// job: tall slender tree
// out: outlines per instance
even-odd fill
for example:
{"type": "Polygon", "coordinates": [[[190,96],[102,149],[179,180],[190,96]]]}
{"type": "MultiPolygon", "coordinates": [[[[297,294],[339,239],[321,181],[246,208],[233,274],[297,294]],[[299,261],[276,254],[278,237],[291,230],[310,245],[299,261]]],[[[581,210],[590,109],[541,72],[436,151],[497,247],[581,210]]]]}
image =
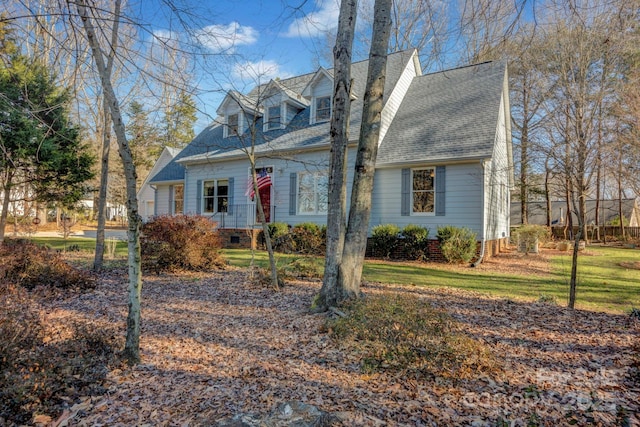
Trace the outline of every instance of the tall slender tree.
{"type": "MultiPolygon", "coordinates": [[[[325,264],[332,269],[337,266],[337,276],[325,276],[316,306],[320,309],[327,309],[342,302],[347,299],[359,296],[360,282],[364,259],[371,206],[371,195],[375,171],[386,70],[387,47],[389,42],[392,0],[375,0],[373,34],[369,59],[368,75],[366,84],[360,138],[357,151],[348,226],[344,235],[342,248],[335,248],[335,243],[339,243],[343,237],[339,234],[341,230],[339,224],[327,230],[327,258],[333,258],[325,264]],[[336,254],[331,254],[328,250],[336,250],[336,254]]],[[[336,188],[332,180],[344,173],[344,163],[340,164],[333,159],[330,176],[329,215],[331,215],[331,203],[340,203],[340,198],[347,182],[342,181],[342,188],[336,188]]],[[[335,117],[345,111],[339,110],[332,119],[332,125],[342,119],[348,120],[348,116],[344,117],[335,117]]],[[[343,23],[341,14],[341,24],[348,26],[349,20],[343,23]]],[[[338,97],[340,93],[334,92],[334,98],[338,97]]],[[[336,50],[342,47],[337,42],[336,50]]],[[[348,5],[344,10],[349,13],[348,5]]]]}
{"type": "MultiPolygon", "coordinates": [[[[140,321],[142,278],[141,269],[140,232],[141,219],[138,213],[138,208],[136,183],[137,177],[135,165],[127,137],[118,99],[114,90],[111,80],[111,74],[104,53],[112,50],[112,46],[106,48],[101,45],[95,29],[94,19],[98,11],[88,5],[85,0],[78,0],[75,5],[83,26],[95,63],[109,109],[123,165],[126,180],[128,227],[128,247],[129,307],[127,321],[127,335],[124,353],[125,357],[132,363],[138,363],[140,359],[140,321]]],[[[116,1],[118,11],[121,0],[116,1]]],[[[120,15],[112,18],[121,19],[120,15]]]]}
{"type": "Polygon", "coordinates": [[[346,297],[338,283],[338,277],[342,255],[346,225],[346,169],[349,121],[351,100],[351,68],[353,44],[357,13],[357,0],[343,0],[341,3],[337,38],[334,50],[334,79],[332,115],[330,123],[330,133],[331,143],[327,224],[327,231],[325,265],[323,283],[316,306],[320,309],[324,309],[339,302],[346,297]]]}

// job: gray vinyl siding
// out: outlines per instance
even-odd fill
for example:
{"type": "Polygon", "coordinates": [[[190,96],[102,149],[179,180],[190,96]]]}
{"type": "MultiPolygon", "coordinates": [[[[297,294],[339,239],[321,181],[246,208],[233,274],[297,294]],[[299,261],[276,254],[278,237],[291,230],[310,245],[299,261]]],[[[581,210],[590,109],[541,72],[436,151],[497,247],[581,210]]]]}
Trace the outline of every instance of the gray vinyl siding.
{"type": "Polygon", "coordinates": [[[487,165],[487,172],[485,176],[486,188],[486,198],[485,203],[487,240],[493,240],[509,236],[509,217],[510,213],[509,204],[509,174],[512,173],[509,169],[506,135],[506,127],[504,109],[504,102],[501,102],[497,123],[495,140],[494,145],[494,155],[491,160],[487,165]]]}
{"type": "MultiPolygon", "coordinates": [[[[283,159],[274,158],[258,161],[257,167],[273,167],[271,201],[275,208],[273,221],[285,222],[291,225],[295,225],[302,222],[313,222],[319,224],[326,224],[326,214],[314,215],[290,215],[290,174],[306,171],[328,171],[329,165],[329,154],[325,151],[321,151],[297,155],[283,159]]],[[[234,204],[238,205],[254,203],[245,194],[249,170],[249,162],[243,159],[224,162],[190,166],[187,175],[187,184],[185,188],[185,213],[196,214],[197,206],[197,192],[198,182],[214,179],[223,179],[234,178],[234,183],[230,197],[234,204]]],[[[349,189],[352,178],[353,161],[348,175],[349,189]]]]}
{"type": "Polygon", "coordinates": [[[156,188],[157,195],[156,198],[155,209],[156,215],[166,215],[170,214],[170,206],[169,202],[170,198],[170,185],[157,185],[156,188]]]}
{"type": "Polygon", "coordinates": [[[332,95],[333,90],[333,86],[332,81],[327,78],[321,78],[313,87],[313,96],[323,96],[332,95]]]}
{"type": "MultiPolygon", "coordinates": [[[[435,237],[438,226],[451,225],[471,228],[480,238],[482,227],[481,209],[482,203],[481,195],[482,187],[482,170],[479,162],[467,164],[446,165],[445,196],[445,216],[428,215],[415,215],[401,216],[401,209],[402,196],[401,192],[402,168],[377,169],[374,182],[372,213],[370,223],[370,227],[381,224],[394,223],[401,227],[411,224],[423,225],[429,228],[431,237],[435,237]]],[[[425,167],[430,165],[425,163],[425,167]]]]}
{"type": "Polygon", "coordinates": [[[299,110],[295,107],[289,104],[286,104],[284,121],[285,125],[291,122],[291,121],[298,112],[299,110]]]}
{"type": "Polygon", "coordinates": [[[157,197],[153,188],[149,185],[148,181],[153,177],[172,160],[173,156],[170,151],[171,150],[165,148],[149,173],[137,194],[139,212],[142,217],[143,221],[149,220],[152,216],[157,215],[156,208],[157,197]],[[154,206],[154,211],[148,210],[149,206],[154,206]]]}

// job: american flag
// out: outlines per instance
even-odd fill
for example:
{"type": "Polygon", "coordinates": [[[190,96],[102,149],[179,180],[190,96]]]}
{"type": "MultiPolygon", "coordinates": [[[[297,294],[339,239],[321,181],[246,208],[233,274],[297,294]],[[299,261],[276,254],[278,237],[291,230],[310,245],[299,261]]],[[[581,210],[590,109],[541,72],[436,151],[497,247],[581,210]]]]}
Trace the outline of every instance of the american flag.
{"type": "MultiPolygon", "coordinates": [[[[257,174],[257,186],[258,190],[268,187],[272,185],[271,179],[269,175],[265,169],[261,169],[257,174]]],[[[255,193],[252,182],[252,178],[250,176],[247,188],[249,192],[249,197],[253,200],[255,193]]]]}

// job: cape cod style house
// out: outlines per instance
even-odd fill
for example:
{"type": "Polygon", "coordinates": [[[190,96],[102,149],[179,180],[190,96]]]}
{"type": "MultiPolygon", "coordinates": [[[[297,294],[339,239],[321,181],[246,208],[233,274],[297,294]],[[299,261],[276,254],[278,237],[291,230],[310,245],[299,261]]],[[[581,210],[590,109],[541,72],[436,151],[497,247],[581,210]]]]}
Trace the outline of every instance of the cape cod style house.
{"type": "MultiPolygon", "coordinates": [[[[389,55],[370,224],[418,224],[429,228],[431,238],[435,238],[437,226],[452,225],[471,228],[477,235],[482,253],[488,255],[496,251],[509,235],[509,191],[513,184],[513,174],[507,70],[503,62],[490,62],[423,75],[416,51],[404,51],[389,55]]],[[[319,68],[316,72],[261,85],[246,94],[230,90],[217,110],[218,118],[148,181],[155,190],[154,214],[200,214],[210,216],[220,229],[226,245],[239,243],[256,224],[256,208],[248,189],[250,169],[246,150],[253,146],[257,157],[257,171],[261,177],[260,196],[269,222],[284,222],[293,225],[304,222],[326,224],[329,153],[330,148],[329,125],[333,79],[332,69],[319,68]]],[[[352,63],[353,82],[348,165],[348,198],[354,169],[355,149],[359,135],[368,61],[352,63]]]]}

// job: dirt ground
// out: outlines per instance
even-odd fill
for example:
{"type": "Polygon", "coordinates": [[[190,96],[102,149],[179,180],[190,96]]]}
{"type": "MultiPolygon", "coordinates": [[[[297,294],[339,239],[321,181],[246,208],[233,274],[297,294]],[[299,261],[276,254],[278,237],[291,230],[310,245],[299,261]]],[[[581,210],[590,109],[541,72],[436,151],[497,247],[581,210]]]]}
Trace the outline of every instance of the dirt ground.
{"type": "MultiPolygon", "coordinates": [[[[87,396],[72,405],[53,425],[86,426],[184,426],[215,425],[216,420],[241,412],[267,413],[283,401],[302,401],[339,416],[343,426],[475,426],[640,425],[640,387],[629,379],[629,369],[640,332],[640,322],[628,316],[573,310],[546,304],[517,302],[454,289],[430,289],[408,286],[370,284],[364,287],[364,293],[399,292],[415,294],[426,302],[449,311],[466,334],[488,345],[501,367],[501,374],[454,382],[436,378],[432,381],[418,381],[393,373],[363,374],[358,358],[332,340],[324,329],[326,314],[310,314],[308,308],[321,283],[313,280],[290,283],[277,293],[248,282],[244,270],[231,270],[209,274],[145,276],[142,319],[142,364],[133,368],[117,367],[108,372],[105,395],[87,396]]],[[[74,319],[121,337],[125,332],[127,279],[123,273],[106,275],[94,292],[57,298],[44,303],[42,309],[52,335],[64,339],[63,326],[74,319]]],[[[547,254],[525,256],[512,251],[477,267],[491,271],[543,274],[549,271],[547,254]]]]}

